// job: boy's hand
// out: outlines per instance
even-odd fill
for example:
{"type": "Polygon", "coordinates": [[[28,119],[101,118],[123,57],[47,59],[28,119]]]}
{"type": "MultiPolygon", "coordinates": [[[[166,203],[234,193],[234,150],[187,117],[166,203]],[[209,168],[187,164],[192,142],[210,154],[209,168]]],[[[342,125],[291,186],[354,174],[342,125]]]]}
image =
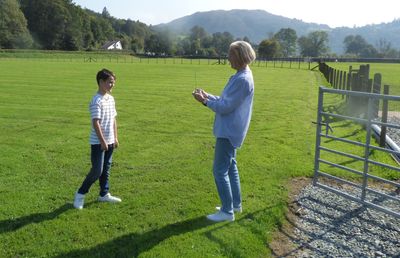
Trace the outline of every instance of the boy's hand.
{"type": "Polygon", "coordinates": [[[104,142],[101,142],[101,149],[105,151],[108,151],[108,144],[104,142]]]}
{"type": "Polygon", "coordinates": [[[114,144],[114,148],[118,148],[119,144],[119,143],[118,139],[115,139],[114,144]]]}

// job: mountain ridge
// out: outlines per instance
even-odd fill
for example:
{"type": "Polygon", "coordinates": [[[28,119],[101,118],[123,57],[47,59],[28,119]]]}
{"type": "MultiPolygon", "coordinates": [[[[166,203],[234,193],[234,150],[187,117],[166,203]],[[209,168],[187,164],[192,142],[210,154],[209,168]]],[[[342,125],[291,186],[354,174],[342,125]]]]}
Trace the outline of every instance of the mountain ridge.
{"type": "Polygon", "coordinates": [[[389,23],[372,24],[359,27],[342,27],[332,28],[325,24],[309,23],[298,19],[285,17],[280,15],[276,15],[263,10],[252,10],[234,9],[229,11],[223,10],[215,10],[203,12],[198,12],[175,19],[169,22],[156,25],[154,27],[159,29],[166,28],[178,34],[188,33],[193,26],[201,26],[210,34],[217,32],[230,32],[235,38],[242,38],[246,36],[253,42],[257,44],[264,39],[268,38],[282,28],[290,28],[294,29],[299,37],[307,34],[312,31],[319,30],[323,30],[327,32],[329,36],[329,44],[331,51],[338,54],[342,54],[344,50],[343,41],[346,36],[351,35],[360,35],[366,39],[369,44],[376,45],[381,39],[391,43],[392,47],[400,49],[400,19],[395,19],[389,23]]]}

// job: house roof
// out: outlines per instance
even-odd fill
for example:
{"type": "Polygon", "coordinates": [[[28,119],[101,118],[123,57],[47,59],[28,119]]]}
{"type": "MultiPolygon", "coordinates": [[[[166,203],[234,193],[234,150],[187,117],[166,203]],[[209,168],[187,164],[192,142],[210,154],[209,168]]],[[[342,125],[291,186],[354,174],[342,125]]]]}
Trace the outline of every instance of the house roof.
{"type": "Polygon", "coordinates": [[[114,41],[109,41],[105,43],[102,47],[102,48],[107,49],[111,46],[121,41],[119,40],[112,40],[114,41]]]}

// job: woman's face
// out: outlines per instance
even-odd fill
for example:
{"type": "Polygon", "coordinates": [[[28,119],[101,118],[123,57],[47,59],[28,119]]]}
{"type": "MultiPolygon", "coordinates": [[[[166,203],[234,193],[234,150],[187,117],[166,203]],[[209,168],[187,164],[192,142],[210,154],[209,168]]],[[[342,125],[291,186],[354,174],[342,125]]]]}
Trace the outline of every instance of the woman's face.
{"type": "Polygon", "coordinates": [[[239,63],[236,51],[234,51],[231,47],[228,52],[228,59],[230,63],[232,68],[236,70],[238,70],[242,69],[245,65],[239,63]]]}
{"type": "Polygon", "coordinates": [[[235,69],[236,69],[236,57],[234,52],[231,47],[228,52],[228,59],[232,68],[235,69]]]}

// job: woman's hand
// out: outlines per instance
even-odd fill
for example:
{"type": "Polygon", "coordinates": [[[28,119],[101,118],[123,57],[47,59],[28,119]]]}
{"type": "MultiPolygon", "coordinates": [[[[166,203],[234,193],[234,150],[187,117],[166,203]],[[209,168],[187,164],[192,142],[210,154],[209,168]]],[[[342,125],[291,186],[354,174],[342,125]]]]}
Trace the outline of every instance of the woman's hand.
{"type": "Polygon", "coordinates": [[[204,103],[208,98],[207,99],[208,94],[203,90],[201,89],[195,89],[192,93],[192,94],[196,100],[202,103],[204,103]]]}

